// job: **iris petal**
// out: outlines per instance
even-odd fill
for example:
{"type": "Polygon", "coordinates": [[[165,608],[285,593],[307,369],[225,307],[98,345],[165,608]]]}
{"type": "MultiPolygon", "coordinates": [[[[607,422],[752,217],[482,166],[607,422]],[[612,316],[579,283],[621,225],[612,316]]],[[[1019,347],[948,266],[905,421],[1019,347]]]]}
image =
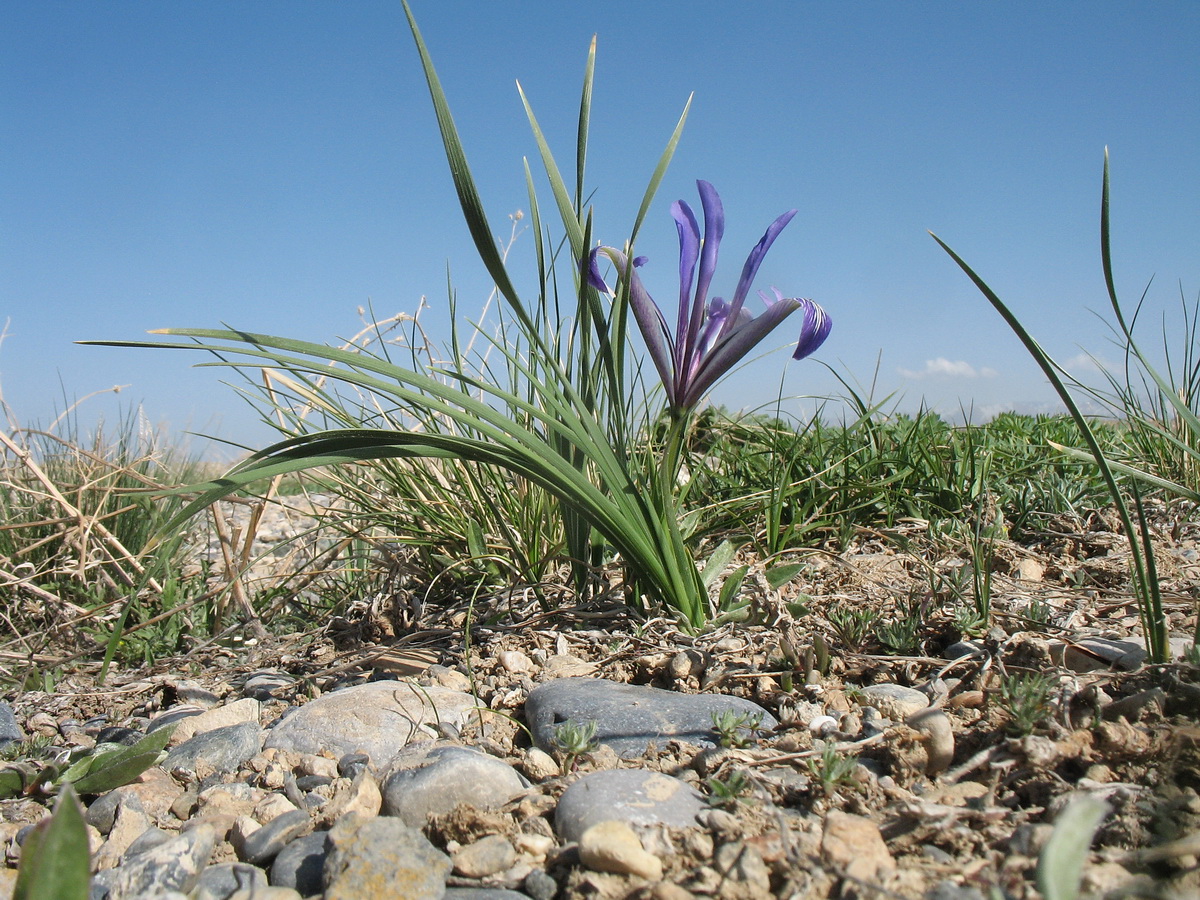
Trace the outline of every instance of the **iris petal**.
{"type": "MultiPolygon", "coordinates": [[[[672,207],[680,242],[678,315],[676,333],[672,336],[662,312],[649,295],[625,253],[609,247],[598,248],[589,255],[586,279],[598,289],[611,293],[599,273],[598,258],[602,252],[612,261],[622,279],[628,278],[630,306],[665,389],[669,405],[674,412],[695,408],[712,386],[790,314],[801,308],[804,312],[801,333],[793,357],[800,360],[816,351],[828,337],[832,323],[824,309],[809,299],[785,298],[773,287],[773,298],[760,290],[766,309],[756,318],[743,305],[767,250],[796,213],[794,209],[778,217],[768,228],[747,257],[731,303],[717,296],[710,301],[706,298],[714,274],[724,226],[723,208],[714,187],[706,181],[697,181],[705,220],[702,240],[698,221],[690,206],[680,199],[672,207]]],[[[644,256],[633,259],[634,268],[644,263],[644,256]]]]}
{"type": "Polygon", "coordinates": [[[800,360],[814,353],[823,343],[829,335],[832,325],[831,319],[822,307],[810,300],[799,300],[804,308],[804,319],[799,340],[792,359],[800,360]]]}

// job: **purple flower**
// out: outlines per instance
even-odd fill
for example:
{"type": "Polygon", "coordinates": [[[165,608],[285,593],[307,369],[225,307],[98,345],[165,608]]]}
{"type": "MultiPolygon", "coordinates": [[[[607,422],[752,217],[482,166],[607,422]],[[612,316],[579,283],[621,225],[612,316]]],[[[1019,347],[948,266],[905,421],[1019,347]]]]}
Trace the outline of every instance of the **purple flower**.
{"type": "MultiPolygon", "coordinates": [[[[667,393],[668,402],[673,411],[692,410],[714,384],[793,311],[804,309],[803,323],[794,358],[799,360],[818,350],[830,332],[831,320],[820,306],[809,299],[785,298],[776,290],[773,298],[759,292],[767,307],[757,318],[743,306],[763,257],[779,233],[797,213],[794,209],[778,217],[748,255],[731,301],[708,297],[724,226],[723,209],[717,192],[709,182],[698,181],[704,220],[704,240],[692,209],[682,199],[671,206],[680,239],[680,288],[677,326],[673,337],[661,310],[645,289],[636,271],[646,258],[634,258],[634,270],[628,273],[631,308],[667,393]]],[[[611,259],[623,279],[627,276],[628,255],[611,247],[597,247],[589,256],[588,279],[597,289],[611,293],[599,273],[599,253],[611,259]]]]}

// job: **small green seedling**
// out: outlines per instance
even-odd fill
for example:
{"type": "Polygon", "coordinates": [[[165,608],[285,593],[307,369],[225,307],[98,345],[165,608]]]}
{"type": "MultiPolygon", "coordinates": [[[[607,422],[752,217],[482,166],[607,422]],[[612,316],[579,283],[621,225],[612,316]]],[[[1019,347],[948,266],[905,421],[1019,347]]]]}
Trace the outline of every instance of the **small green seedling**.
{"type": "Polygon", "coordinates": [[[756,731],[760,730],[762,719],[762,713],[753,714],[748,712],[725,709],[718,713],[714,712],[712,716],[713,729],[717,735],[721,746],[727,748],[743,747],[750,743],[756,731]]]}
{"type": "Polygon", "coordinates": [[[1015,673],[1002,678],[1000,688],[1001,702],[1010,719],[1006,729],[1017,737],[1032,734],[1052,713],[1051,697],[1055,684],[1054,677],[1040,673],[1015,673]]]}
{"type": "Polygon", "coordinates": [[[743,770],[732,770],[726,778],[712,777],[706,780],[710,791],[709,801],[712,805],[727,808],[733,808],[741,804],[747,803],[753,790],[753,782],[750,776],[743,770]]]}
{"type": "Polygon", "coordinates": [[[577,768],[579,758],[595,751],[599,746],[599,742],[596,738],[598,724],[594,719],[582,724],[570,719],[554,727],[553,743],[562,756],[562,765],[564,770],[573,771],[577,768]]]}
{"type": "Polygon", "coordinates": [[[850,651],[858,651],[863,648],[871,634],[878,617],[877,611],[853,606],[831,607],[826,614],[828,620],[840,642],[850,651]]]}
{"type": "Polygon", "coordinates": [[[808,758],[807,765],[810,773],[820,784],[826,796],[832,795],[838,787],[852,783],[855,769],[858,763],[858,757],[854,754],[843,755],[837,751],[833,745],[825,745],[820,756],[808,758]]]}

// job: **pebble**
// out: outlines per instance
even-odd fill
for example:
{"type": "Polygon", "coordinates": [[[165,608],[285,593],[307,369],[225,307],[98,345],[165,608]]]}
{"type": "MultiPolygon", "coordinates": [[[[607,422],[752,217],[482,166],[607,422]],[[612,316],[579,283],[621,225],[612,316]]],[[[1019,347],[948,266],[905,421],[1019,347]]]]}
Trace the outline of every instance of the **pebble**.
{"type": "Polygon", "coordinates": [[[216,837],[211,826],[201,824],[172,839],[130,857],[119,867],[99,874],[95,880],[103,887],[107,887],[109,900],[142,900],[153,893],[172,890],[187,894],[195,887],[214,849],[216,837]]]}
{"type": "Polygon", "coordinates": [[[471,878],[481,878],[495,874],[511,867],[517,861],[517,853],[510,842],[501,835],[489,835],[463,847],[453,854],[452,859],[453,871],[460,876],[471,878]]]}
{"type": "Polygon", "coordinates": [[[198,881],[198,893],[206,891],[208,896],[216,898],[231,898],[240,890],[249,890],[256,899],[270,886],[267,874],[256,866],[240,862],[228,862],[208,866],[203,870],[198,881]]]}
{"type": "Polygon", "coordinates": [[[230,704],[209,709],[199,715],[189,716],[179,721],[170,739],[168,746],[175,746],[184,742],[195,735],[227,726],[249,722],[259,723],[260,705],[257,700],[246,698],[230,704]]]}
{"type": "Polygon", "coordinates": [[[312,820],[306,811],[295,810],[278,816],[248,835],[241,841],[234,844],[243,860],[254,865],[263,865],[275,858],[290,841],[310,831],[312,827],[312,820]]]}
{"type": "Polygon", "coordinates": [[[450,859],[435,847],[418,831],[396,818],[382,817],[366,820],[353,817],[342,820],[327,834],[330,847],[324,873],[326,884],[324,900],[361,900],[368,897],[378,900],[441,900],[445,894],[446,879],[452,869],[450,859]]]}
{"type": "MultiPolygon", "coordinates": [[[[884,716],[896,720],[903,720],[929,706],[929,698],[922,692],[912,688],[890,683],[868,685],[860,689],[866,703],[875,708],[884,716]]],[[[863,715],[865,723],[868,716],[863,715]]]]}
{"type": "Polygon", "coordinates": [[[203,715],[206,710],[202,707],[191,705],[178,705],[157,715],[152,719],[147,727],[147,733],[152,732],[171,725],[177,725],[186,719],[203,715]]]}
{"type": "Polygon", "coordinates": [[[1117,640],[1094,637],[1084,637],[1069,643],[1058,641],[1050,641],[1050,655],[1055,663],[1079,673],[1102,670],[1116,669],[1131,671],[1140,667],[1148,655],[1143,645],[1133,640],[1117,640]]]}
{"type": "Polygon", "coordinates": [[[409,742],[430,740],[437,737],[437,724],[446,723],[461,728],[470,712],[478,705],[470,694],[435,686],[418,686],[409,682],[387,680],[367,683],[330,692],[290,712],[269,732],[265,747],[314,754],[329,753],[336,758],[349,753],[367,753],[375,771],[381,771],[409,742]]]}
{"type": "Polygon", "coordinates": [[[134,745],[144,736],[142,732],[132,728],[124,727],[111,726],[100,729],[96,736],[97,744],[107,743],[128,746],[134,745]]]}
{"type": "Polygon", "coordinates": [[[823,714],[815,717],[808,724],[808,729],[815,737],[824,737],[838,729],[839,721],[832,716],[823,714]]]}
{"type": "Polygon", "coordinates": [[[293,888],[303,896],[319,895],[324,889],[323,873],[328,851],[326,831],[316,831],[298,838],[285,846],[276,857],[270,869],[270,884],[293,888]]]}
{"type": "Polygon", "coordinates": [[[713,858],[714,867],[724,876],[744,885],[750,895],[757,897],[770,897],[770,872],[761,854],[756,848],[741,841],[735,841],[723,844],[717,848],[713,858]]]}
{"type": "Polygon", "coordinates": [[[521,886],[527,896],[533,900],[553,900],[558,892],[558,885],[554,878],[544,871],[536,869],[526,876],[521,886]]]}
{"type": "Polygon", "coordinates": [[[506,762],[473,749],[457,745],[426,742],[407,749],[396,757],[384,778],[382,792],[382,809],[386,815],[398,816],[414,829],[424,827],[430,816],[448,813],[463,804],[485,809],[497,808],[524,791],[529,784],[506,762]]]}
{"type": "Polygon", "coordinates": [[[24,739],[24,735],[16,720],[13,711],[7,702],[0,701],[0,747],[24,739]]]}
{"type": "Polygon", "coordinates": [[[932,776],[948,769],[953,762],[955,750],[955,742],[952,725],[948,717],[941,709],[923,709],[907,718],[905,723],[924,735],[924,745],[927,753],[926,774],[932,776]]]}
{"type": "Polygon", "coordinates": [[[204,765],[217,772],[235,772],[241,764],[257,754],[262,747],[263,733],[257,721],[231,725],[198,734],[172,749],[161,766],[170,771],[179,768],[195,773],[204,765]]]}
{"type": "Polygon", "coordinates": [[[849,878],[868,883],[876,883],[880,872],[892,869],[895,865],[877,825],[868,818],[833,810],[826,815],[821,840],[821,852],[827,860],[842,870],[849,878]]]}
{"type": "Polygon", "coordinates": [[[277,670],[261,670],[251,674],[242,687],[242,693],[246,697],[265,702],[274,699],[296,683],[295,678],[277,670]]]}
{"type": "Polygon", "coordinates": [[[945,647],[941,655],[943,659],[952,660],[964,658],[968,659],[981,658],[986,656],[986,650],[978,643],[974,641],[959,641],[945,647]]]}
{"type": "Polygon", "coordinates": [[[565,841],[578,841],[587,829],[601,821],[616,820],[634,826],[651,826],[660,824],[678,828],[693,827],[700,815],[710,809],[703,795],[684,781],[664,774],[638,769],[615,769],[587,774],[572,784],[561,796],[555,810],[555,831],[565,841]]]}
{"type": "Polygon", "coordinates": [[[579,838],[579,856],[583,865],[598,871],[634,875],[652,881],[661,880],[663,873],[662,861],[644,849],[641,841],[629,825],[621,821],[605,820],[588,827],[579,838]]]}
{"type": "Polygon", "coordinates": [[[539,685],[529,694],[525,704],[525,716],[536,746],[550,753],[556,749],[556,728],[566,721],[597,723],[596,739],[623,757],[634,757],[643,754],[652,742],[661,744],[669,740],[679,740],[703,746],[712,746],[720,740],[713,727],[713,717],[727,711],[744,716],[747,722],[757,721],[759,730],[769,731],[778,725],[777,720],[760,706],[742,698],[705,694],[687,695],[646,686],[623,684],[603,679],[583,678],[565,678],[539,685]]]}

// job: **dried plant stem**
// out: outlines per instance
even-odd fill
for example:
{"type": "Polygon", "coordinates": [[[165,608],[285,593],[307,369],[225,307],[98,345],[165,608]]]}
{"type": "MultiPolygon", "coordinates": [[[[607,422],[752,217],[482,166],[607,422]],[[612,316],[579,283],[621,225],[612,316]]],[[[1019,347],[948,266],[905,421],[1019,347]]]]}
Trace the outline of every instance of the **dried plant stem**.
{"type": "MultiPolygon", "coordinates": [[[[57,503],[77,526],[74,541],[78,552],[81,571],[88,555],[86,535],[93,532],[110,551],[109,557],[126,587],[134,587],[138,582],[138,578],[147,576],[146,569],[96,517],[87,515],[70,502],[36,462],[29,451],[15,442],[6,432],[0,430],[0,441],[44,487],[48,496],[57,503]],[[133,576],[121,565],[122,560],[134,572],[133,576]]],[[[162,586],[151,576],[146,583],[152,590],[161,594],[162,586]]]]}

